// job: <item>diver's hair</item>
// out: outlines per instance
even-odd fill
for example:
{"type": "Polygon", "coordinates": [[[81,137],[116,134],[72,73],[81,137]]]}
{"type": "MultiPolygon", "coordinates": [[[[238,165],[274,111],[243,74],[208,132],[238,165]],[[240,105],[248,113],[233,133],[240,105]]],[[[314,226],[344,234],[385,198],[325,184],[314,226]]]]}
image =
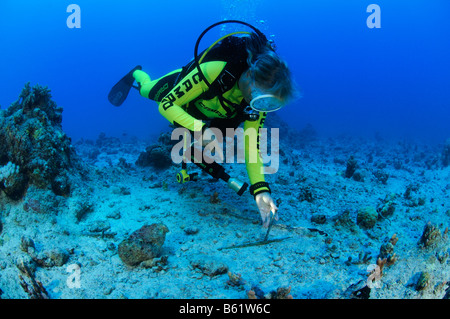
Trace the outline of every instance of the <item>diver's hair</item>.
{"type": "Polygon", "coordinates": [[[264,35],[260,36],[252,32],[251,35],[247,38],[246,47],[248,53],[248,57],[247,61],[252,79],[257,87],[260,87],[269,93],[277,96],[286,103],[297,95],[297,91],[290,71],[286,62],[279,57],[274,51],[264,35]]]}

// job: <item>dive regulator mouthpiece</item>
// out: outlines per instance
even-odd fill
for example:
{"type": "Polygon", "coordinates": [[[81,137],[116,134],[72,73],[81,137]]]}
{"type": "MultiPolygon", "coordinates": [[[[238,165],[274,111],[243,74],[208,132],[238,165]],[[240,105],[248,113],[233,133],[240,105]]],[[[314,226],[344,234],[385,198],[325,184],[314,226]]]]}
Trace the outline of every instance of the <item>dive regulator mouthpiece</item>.
{"type": "Polygon", "coordinates": [[[245,181],[244,183],[234,178],[230,178],[228,181],[228,186],[233,190],[240,196],[244,193],[248,186],[248,185],[245,181]]]}

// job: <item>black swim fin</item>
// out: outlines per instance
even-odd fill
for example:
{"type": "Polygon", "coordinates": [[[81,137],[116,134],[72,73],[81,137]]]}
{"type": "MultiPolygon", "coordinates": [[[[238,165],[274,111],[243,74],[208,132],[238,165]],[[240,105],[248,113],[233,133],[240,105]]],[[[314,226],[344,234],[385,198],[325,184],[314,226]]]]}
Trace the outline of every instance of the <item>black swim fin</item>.
{"type": "Polygon", "coordinates": [[[134,71],[138,70],[142,70],[142,67],[139,65],[133,69],[126,75],[116,84],[113,86],[108,95],[108,101],[115,106],[120,106],[126,99],[130,90],[133,86],[134,80],[135,80],[133,76],[134,71]]]}

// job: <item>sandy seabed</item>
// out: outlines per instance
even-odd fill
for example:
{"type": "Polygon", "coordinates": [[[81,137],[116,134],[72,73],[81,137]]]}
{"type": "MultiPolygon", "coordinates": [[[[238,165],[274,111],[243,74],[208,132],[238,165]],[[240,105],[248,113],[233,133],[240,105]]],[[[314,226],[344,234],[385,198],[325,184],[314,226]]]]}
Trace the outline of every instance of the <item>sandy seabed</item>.
{"type": "MultiPolygon", "coordinates": [[[[267,244],[240,248],[223,249],[231,246],[261,241],[265,235],[254,200],[248,192],[239,198],[223,181],[214,180],[204,173],[199,173],[199,181],[179,185],[174,178],[180,169],[178,164],[162,170],[138,167],[134,163],[147,144],[142,141],[122,141],[113,147],[96,148],[95,144],[82,140],[74,145],[88,168],[87,181],[82,188],[74,188],[70,197],[55,196],[51,192],[30,187],[23,201],[12,201],[0,193],[1,226],[0,243],[0,286],[2,299],[24,299],[29,297],[20,284],[20,264],[26,263],[33,268],[34,278],[43,285],[51,299],[174,299],[241,299],[249,297],[249,291],[256,292],[256,297],[270,298],[278,288],[290,289],[288,294],[295,299],[334,299],[338,298],[403,299],[428,298],[441,299],[449,295],[447,282],[450,278],[448,230],[450,215],[450,167],[445,168],[435,162],[441,151],[440,147],[405,141],[393,142],[342,136],[335,138],[317,138],[307,143],[294,145],[281,140],[280,165],[278,173],[266,176],[279,207],[279,220],[271,229],[269,239],[285,239],[267,244]],[[123,263],[116,250],[122,240],[143,226],[162,222],[169,229],[161,253],[164,263],[147,263],[132,267],[123,263]],[[23,248],[25,239],[33,241],[35,254],[61,253],[67,258],[61,263],[37,265],[23,248]],[[357,174],[346,178],[346,166],[351,155],[357,163],[357,174]],[[370,206],[376,215],[369,226],[359,213],[370,206]],[[432,231],[431,237],[424,239],[424,230],[432,231]],[[376,273],[378,256],[383,269],[376,273]],[[98,155],[89,156],[97,148],[98,155]],[[207,266],[196,267],[200,262],[207,266]],[[369,283],[372,289],[363,288],[369,283]]],[[[226,170],[233,177],[246,178],[245,164],[225,164],[226,170]]],[[[200,171],[191,164],[190,171],[200,171]]]]}

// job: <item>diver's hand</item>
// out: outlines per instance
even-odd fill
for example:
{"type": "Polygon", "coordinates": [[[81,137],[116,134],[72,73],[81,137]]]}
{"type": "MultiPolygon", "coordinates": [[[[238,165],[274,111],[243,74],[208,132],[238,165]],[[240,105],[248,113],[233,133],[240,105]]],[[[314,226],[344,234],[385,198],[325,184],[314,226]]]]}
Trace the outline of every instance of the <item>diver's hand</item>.
{"type": "Polygon", "coordinates": [[[268,227],[271,219],[271,215],[273,214],[275,220],[278,220],[278,214],[277,212],[278,208],[275,204],[269,192],[265,192],[258,194],[255,196],[255,200],[261,216],[264,228],[268,227]]]}

